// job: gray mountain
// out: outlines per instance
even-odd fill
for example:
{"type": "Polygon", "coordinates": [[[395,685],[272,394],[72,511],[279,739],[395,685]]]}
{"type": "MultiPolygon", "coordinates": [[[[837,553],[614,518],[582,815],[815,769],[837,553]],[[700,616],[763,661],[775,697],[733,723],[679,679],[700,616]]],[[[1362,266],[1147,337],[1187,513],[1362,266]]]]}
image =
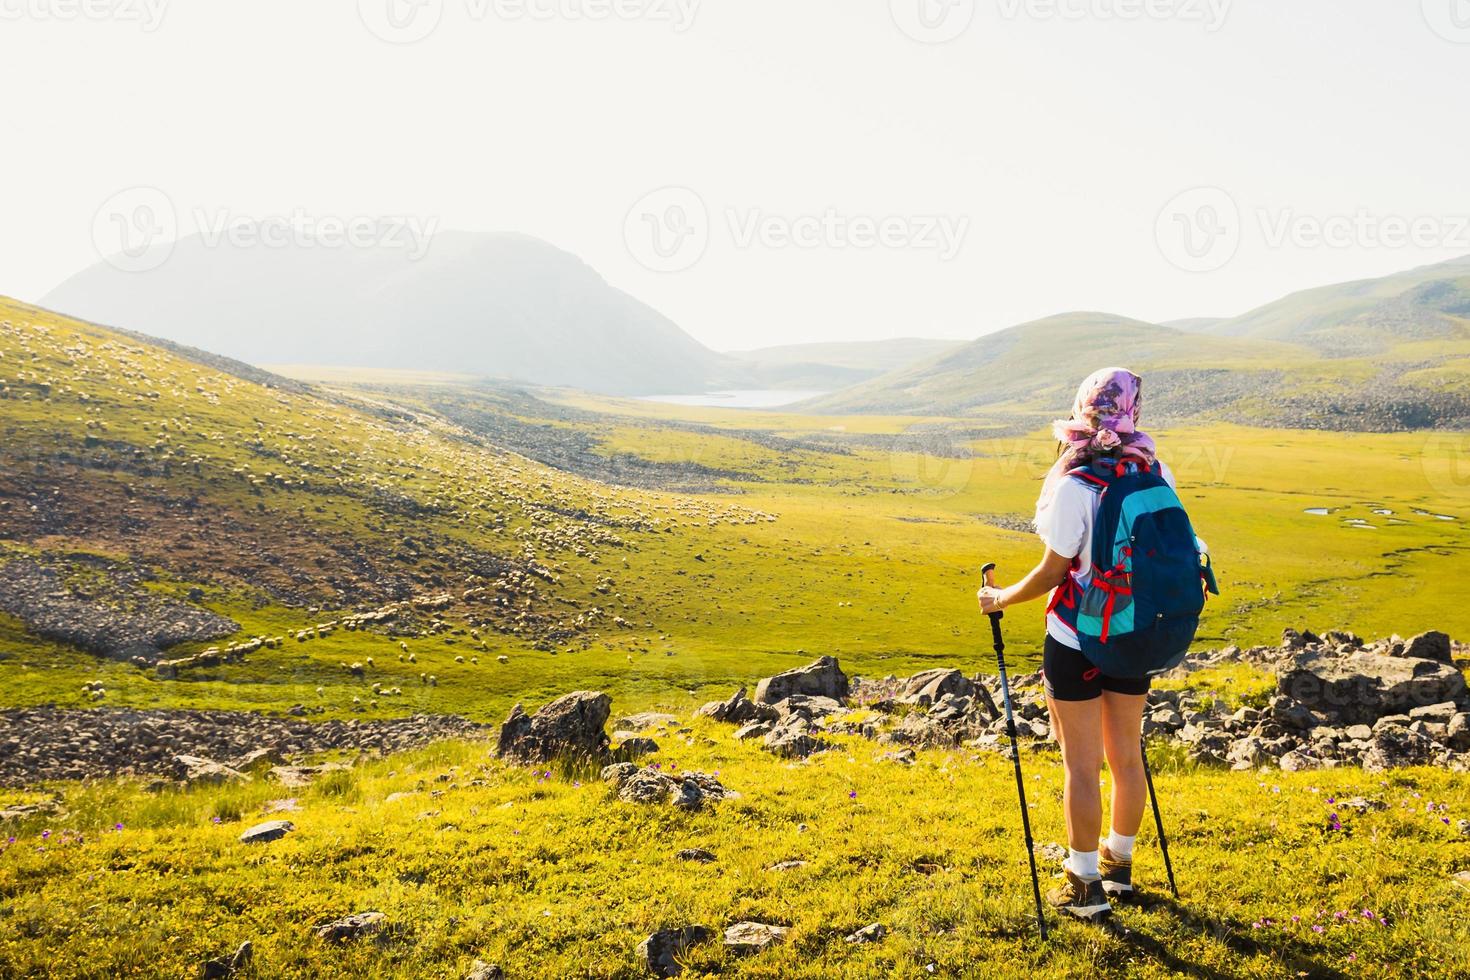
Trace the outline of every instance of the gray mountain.
{"type": "Polygon", "coordinates": [[[252,363],[305,364],[446,371],[617,394],[685,393],[751,385],[750,369],[703,346],[667,317],[611,285],[578,257],[525,234],[440,232],[422,257],[413,260],[405,248],[243,247],[192,236],[179,240],[160,267],[129,273],[102,261],[74,275],[40,300],[48,308],[110,326],[127,328],[252,363]]]}

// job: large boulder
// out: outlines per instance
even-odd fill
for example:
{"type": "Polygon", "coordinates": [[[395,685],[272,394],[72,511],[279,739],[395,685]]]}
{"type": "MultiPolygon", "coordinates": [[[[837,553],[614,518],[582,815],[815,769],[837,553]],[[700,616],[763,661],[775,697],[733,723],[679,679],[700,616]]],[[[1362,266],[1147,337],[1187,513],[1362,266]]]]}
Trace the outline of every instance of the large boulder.
{"type": "Polygon", "coordinates": [[[1438,631],[1428,631],[1406,641],[1398,655],[1407,658],[1432,660],[1447,664],[1453,664],[1452,645],[1451,638],[1445,633],[1438,631]]]}
{"type": "Polygon", "coordinates": [[[755,721],[774,721],[777,716],[776,711],[767,705],[754,703],[748,699],[746,688],[742,687],[726,701],[716,701],[707,703],[695,713],[700,716],[709,717],[717,721],[739,724],[745,724],[755,721]]]}
{"type": "Polygon", "coordinates": [[[793,695],[804,695],[829,698],[840,701],[846,698],[849,692],[849,683],[835,657],[823,656],[806,666],[786,671],[760,681],[756,693],[755,702],[768,705],[773,704],[793,695]]]}
{"type": "Polygon", "coordinates": [[[899,703],[927,706],[937,702],[947,694],[968,698],[974,694],[974,683],[957,669],[935,668],[917,673],[906,680],[896,699],[899,703]]]}
{"type": "Polygon", "coordinates": [[[1346,724],[1371,724],[1383,716],[1407,712],[1412,708],[1459,700],[1467,693],[1464,675],[1455,666],[1428,659],[1395,657],[1363,651],[1343,655],[1319,651],[1309,651],[1296,655],[1283,669],[1278,678],[1278,687],[1281,693],[1311,709],[1336,718],[1346,724]]]}
{"type": "Polygon", "coordinates": [[[1362,768],[1368,772],[1377,772],[1400,767],[1438,764],[1444,753],[1443,746],[1417,732],[1399,726],[1389,725],[1376,732],[1362,758],[1362,768]]]}
{"type": "Polygon", "coordinates": [[[581,691],[562,696],[544,706],[533,715],[527,715],[518,703],[501,729],[496,754],[500,758],[515,762],[530,763],[547,762],[557,758],[603,760],[608,756],[609,739],[604,729],[610,713],[611,699],[602,692],[581,691]]]}
{"type": "Polygon", "coordinates": [[[812,734],[810,723],[799,715],[792,714],[764,736],[763,745],[765,750],[783,758],[803,759],[815,753],[833,748],[832,744],[812,734]]]}

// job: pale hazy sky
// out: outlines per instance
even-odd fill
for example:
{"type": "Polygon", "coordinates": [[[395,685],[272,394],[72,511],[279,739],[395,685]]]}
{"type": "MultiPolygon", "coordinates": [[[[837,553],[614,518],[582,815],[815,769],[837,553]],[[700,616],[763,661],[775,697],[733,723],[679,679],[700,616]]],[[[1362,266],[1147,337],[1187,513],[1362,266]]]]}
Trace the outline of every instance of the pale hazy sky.
{"type": "Polygon", "coordinates": [[[0,292],[31,301],[98,256],[95,227],[118,192],[141,185],[162,189],[186,232],[201,214],[249,218],[297,211],[311,220],[398,213],[453,229],[525,231],[567,248],[719,350],[795,341],[916,335],[967,337],[1061,310],[1099,309],[1151,319],[1236,313],[1295,288],[1392,271],[1470,252],[1469,0],[653,0],[0,0],[0,292]],[[1397,241],[1411,219],[1417,243],[1397,241]],[[1334,243],[1309,241],[1324,226],[1334,243]]]}

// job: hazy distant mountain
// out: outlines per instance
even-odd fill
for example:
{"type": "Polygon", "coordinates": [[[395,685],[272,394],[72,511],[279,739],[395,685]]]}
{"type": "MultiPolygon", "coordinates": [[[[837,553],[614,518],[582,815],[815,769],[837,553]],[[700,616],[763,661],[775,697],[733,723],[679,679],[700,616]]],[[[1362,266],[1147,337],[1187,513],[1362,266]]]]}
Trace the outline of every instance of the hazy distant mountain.
{"type": "Polygon", "coordinates": [[[167,262],[147,272],[124,272],[102,261],[74,276],[40,300],[43,306],[99,323],[128,328],[254,363],[310,364],[448,371],[619,394],[680,393],[750,385],[748,368],[701,345],[662,314],[612,286],[582,260],[543,241],[523,235],[440,232],[424,257],[412,261],[402,248],[238,247],[190,236],[177,242],[167,262]]]}
{"type": "Polygon", "coordinates": [[[1404,341],[1470,339],[1470,256],[1383,277],[1338,284],[1301,291],[1247,313],[1206,327],[1204,331],[1216,335],[1282,340],[1307,345],[1318,353],[1331,356],[1377,352],[1404,341]]]}
{"type": "Polygon", "coordinates": [[[1002,330],[947,353],[802,404],[822,412],[862,412],[946,415],[1006,414],[1031,418],[1065,410],[1080,380],[1097,367],[1120,363],[1144,374],[1148,409],[1155,417],[1204,418],[1302,427],[1373,431],[1470,425],[1470,257],[1387,277],[1303,291],[1230,320],[1181,320],[1172,325],[1153,324],[1102,313],[1069,313],[1002,330]]]}
{"type": "Polygon", "coordinates": [[[999,331],[930,359],[805,404],[815,410],[963,415],[990,408],[1021,412],[1049,407],[1052,412],[1070,403],[1078,382],[1095,368],[1117,362],[1191,370],[1197,365],[1233,365],[1242,370],[1261,366],[1256,344],[1221,338],[1204,337],[1168,327],[1097,312],[1077,312],[1055,316],[999,331]]]}

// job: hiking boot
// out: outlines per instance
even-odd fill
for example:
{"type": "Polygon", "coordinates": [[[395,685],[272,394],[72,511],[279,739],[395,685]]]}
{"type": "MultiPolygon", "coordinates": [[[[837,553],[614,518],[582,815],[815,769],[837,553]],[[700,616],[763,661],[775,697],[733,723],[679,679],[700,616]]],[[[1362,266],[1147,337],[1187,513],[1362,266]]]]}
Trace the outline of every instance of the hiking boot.
{"type": "Polygon", "coordinates": [[[1109,896],[1125,899],[1132,897],[1134,891],[1131,879],[1132,860],[1115,857],[1105,844],[1100,845],[1099,868],[1104,892],[1109,896]]]}
{"type": "Polygon", "coordinates": [[[1087,921],[1093,921],[1111,914],[1111,907],[1101,877],[1082,878],[1064,866],[1066,882],[1051,890],[1047,895],[1048,902],[1055,909],[1087,921]]]}

